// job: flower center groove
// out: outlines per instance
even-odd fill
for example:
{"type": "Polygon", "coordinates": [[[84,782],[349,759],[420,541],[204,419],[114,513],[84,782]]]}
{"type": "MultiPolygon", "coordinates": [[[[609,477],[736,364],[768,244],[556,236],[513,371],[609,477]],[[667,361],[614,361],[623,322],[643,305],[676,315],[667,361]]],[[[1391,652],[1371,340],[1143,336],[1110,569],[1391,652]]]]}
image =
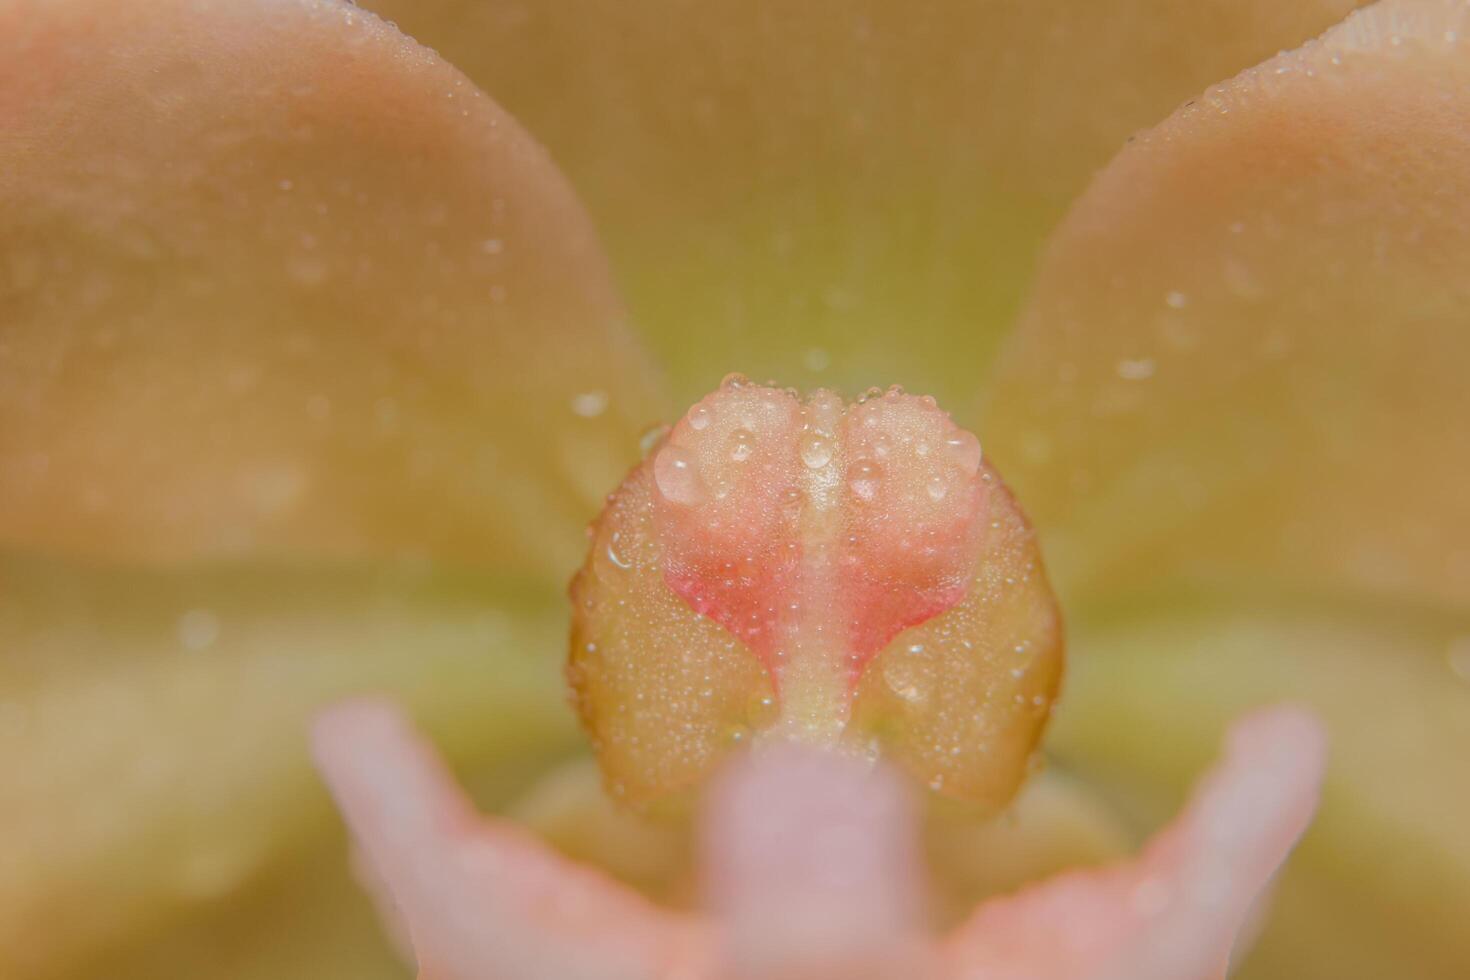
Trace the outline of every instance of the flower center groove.
{"type": "Polygon", "coordinates": [[[613,790],[640,800],[699,782],[721,753],[746,739],[783,737],[892,757],[937,790],[983,802],[1002,803],[1019,782],[1056,690],[1061,664],[1060,625],[1031,533],[1013,500],[983,460],[977,438],[957,426],[932,400],[891,389],[848,405],[832,391],[797,394],[732,378],[692,407],[614,495],[593,528],[594,545],[572,588],[576,609],[569,674],[578,706],[613,790]]]}

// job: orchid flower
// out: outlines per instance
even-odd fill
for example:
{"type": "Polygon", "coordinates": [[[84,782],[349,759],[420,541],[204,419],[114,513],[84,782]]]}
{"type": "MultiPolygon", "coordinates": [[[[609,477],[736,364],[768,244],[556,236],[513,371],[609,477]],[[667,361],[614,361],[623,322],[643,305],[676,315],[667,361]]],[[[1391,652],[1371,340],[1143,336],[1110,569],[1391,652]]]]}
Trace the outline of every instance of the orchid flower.
{"type": "Polygon", "coordinates": [[[399,0],[0,0],[0,922],[4,978],[402,978],[416,961],[425,980],[513,977],[916,976],[1011,978],[1456,978],[1470,973],[1470,769],[1470,408],[1462,267],[1470,256],[1470,5],[1443,0],[1204,0],[1196,4],[958,3],[399,0]],[[790,672],[735,613],[794,606],[780,628],[849,630],[847,674],[790,672]],[[810,590],[768,568],[724,592],[719,564],[756,555],[754,542],[833,548],[828,588],[810,590]],[[792,475],[836,468],[842,519],[864,526],[852,547],[806,522],[815,483],[785,502],[792,475]],[[855,421],[866,408],[897,450],[883,460],[855,421]],[[748,472],[716,460],[748,420],[748,472]],[[847,407],[837,394],[898,382],[911,389],[847,407]],[[356,841],[356,874],[308,745],[356,841]],[[733,370],[813,390],[807,395],[720,379],[733,370]],[[700,676],[660,668],[676,645],[700,676]]]}

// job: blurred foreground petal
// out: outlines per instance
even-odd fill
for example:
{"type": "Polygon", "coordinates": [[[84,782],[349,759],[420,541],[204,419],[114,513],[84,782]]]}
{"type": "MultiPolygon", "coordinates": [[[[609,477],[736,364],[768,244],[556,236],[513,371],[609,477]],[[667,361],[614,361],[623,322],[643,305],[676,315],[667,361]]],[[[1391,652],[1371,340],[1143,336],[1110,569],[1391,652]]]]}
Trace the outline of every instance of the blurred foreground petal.
{"type": "Polygon", "coordinates": [[[1271,879],[1311,819],[1325,762],[1325,741],[1319,725],[1303,712],[1276,708],[1250,716],[1232,726],[1223,760],[1197,788],[1187,809],[1132,862],[1109,870],[1068,875],[982,908],[951,940],[950,954],[964,964],[958,975],[979,980],[1208,980],[1223,978],[1233,945],[1271,879]]]}
{"type": "Polygon", "coordinates": [[[1045,534],[1048,558],[1064,595],[1095,594],[1174,578],[1387,595],[1411,603],[1470,608],[1470,388],[1464,377],[1470,358],[1470,151],[1470,7],[1450,0],[1390,0],[1356,15],[1320,39],[1209,91],[1119,154],[1065,221],[1044,261],[1037,290],[989,398],[988,448],[1045,534]]]}
{"type": "Polygon", "coordinates": [[[565,574],[576,563],[579,525],[636,453],[636,432],[652,415],[647,371],[626,336],[621,310],[589,223],[546,154],[504,112],[446,63],[371,15],[336,0],[161,0],[144,4],[89,0],[0,1],[0,309],[0,545],[113,559],[181,560],[260,553],[513,559],[527,573],[565,574]]]}
{"type": "Polygon", "coordinates": [[[1324,759],[1323,734],[1309,716],[1286,708],[1260,712],[1234,726],[1225,758],[1181,817],[1132,862],[1099,872],[1070,874],[984,906],[942,946],[932,945],[916,927],[920,914],[914,827],[903,787],[893,771],[874,772],[856,759],[780,745],[758,750],[727,767],[706,801],[704,853],[713,914],[706,922],[653,906],[601,876],[565,861],[505,823],[480,823],[442,765],[393,707],[360,701],[333,708],[319,719],[313,737],[317,761],[386,895],[389,925],[410,935],[422,976],[439,980],[559,977],[657,980],[758,977],[768,980],[943,977],[947,980],[1212,980],[1220,974],[1239,930],[1312,814],[1324,759]]]}
{"type": "Polygon", "coordinates": [[[435,753],[392,707],[374,701],[339,705],[319,718],[312,737],[317,761],[364,855],[372,877],[381,883],[391,925],[410,938],[423,980],[480,980],[551,977],[569,980],[630,980],[667,975],[678,966],[684,946],[693,953],[698,934],[676,916],[664,913],[596,872],[566,862],[512,824],[481,822],[435,753]]]}

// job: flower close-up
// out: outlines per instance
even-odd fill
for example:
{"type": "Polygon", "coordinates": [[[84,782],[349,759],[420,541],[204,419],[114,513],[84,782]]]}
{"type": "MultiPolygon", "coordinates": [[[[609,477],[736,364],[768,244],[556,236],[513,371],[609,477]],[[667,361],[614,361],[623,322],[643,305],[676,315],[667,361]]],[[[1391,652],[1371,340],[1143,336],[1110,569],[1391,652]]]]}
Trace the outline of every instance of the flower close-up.
{"type": "Polygon", "coordinates": [[[1457,980],[1470,969],[1470,146],[1470,4],[1457,0],[787,0],[0,0],[0,978],[7,980],[718,980],[1220,980],[1457,980]]]}

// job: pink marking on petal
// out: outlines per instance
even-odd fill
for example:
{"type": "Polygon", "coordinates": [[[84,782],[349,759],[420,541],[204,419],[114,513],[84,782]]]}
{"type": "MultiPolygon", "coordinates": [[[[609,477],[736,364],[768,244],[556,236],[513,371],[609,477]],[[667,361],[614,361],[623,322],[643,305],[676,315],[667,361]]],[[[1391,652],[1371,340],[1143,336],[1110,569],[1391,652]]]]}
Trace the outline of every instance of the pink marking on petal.
{"type": "Polygon", "coordinates": [[[748,740],[783,739],[877,751],[933,790],[996,808],[1019,786],[1059,686],[1063,652],[1060,614],[1044,573],[1035,534],[994,470],[984,464],[978,438],[959,428],[932,398],[907,395],[895,388],[850,405],[826,389],[805,396],[732,378],[693,406],[621,485],[593,526],[587,561],[571,585],[574,613],[568,672],[575,699],[613,793],[635,804],[699,785],[726,752],[748,740]]]}
{"type": "Polygon", "coordinates": [[[818,389],[804,403],[791,392],[736,381],[705,397],[675,427],[654,460],[655,500],[665,546],[666,580],[696,611],[720,623],[743,642],[780,678],[787,660],[802,657],[830,658],[852,677],[899,632],[942,613],[963,599],[974,571],[985,504],[979,477],[979,441],[958,428],[932,399],[892,393],[847,407],[835,393],[818,389]]]}
{"type": "Polygon", "coordinates": [[[1236,723],[1228,736],[1223,760],[1200,784],[1187,809],[1132,862],[1100,871],[1065,875],[1009,898],[986,904],[950,938],[947,951],[956,977],[990,980],[1212,980],[1224,976],[1233,944],[1273,876],[1305,829],[1316,806],[1325,763],[1325,733],[1311,716],[1291,708],[1260,711],[1236,723]]]}

